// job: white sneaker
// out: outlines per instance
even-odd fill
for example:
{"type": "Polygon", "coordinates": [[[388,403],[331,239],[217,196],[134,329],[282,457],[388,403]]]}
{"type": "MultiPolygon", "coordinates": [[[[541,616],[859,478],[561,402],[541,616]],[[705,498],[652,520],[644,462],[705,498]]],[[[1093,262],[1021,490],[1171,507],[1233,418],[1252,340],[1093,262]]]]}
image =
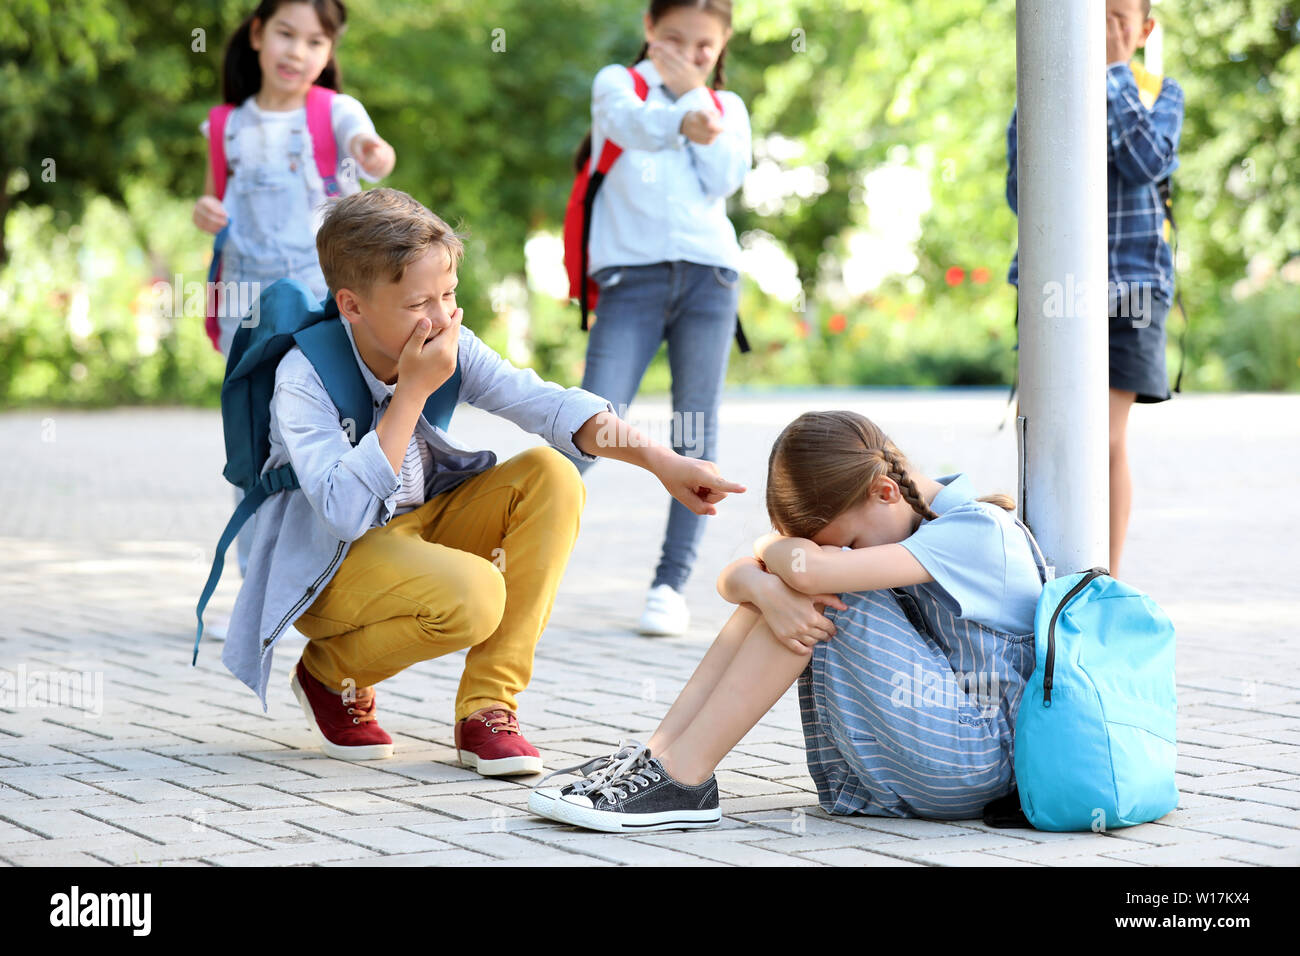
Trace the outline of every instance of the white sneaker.
{"type": "Polygon", "coordinates": [[[668,636],[683,634],[689,626],[690,615],[684,597],[668,585],[664,584],[652,588],[648,594],[644,610],[638,625],[639,633],[649,636],[668,636]]]}

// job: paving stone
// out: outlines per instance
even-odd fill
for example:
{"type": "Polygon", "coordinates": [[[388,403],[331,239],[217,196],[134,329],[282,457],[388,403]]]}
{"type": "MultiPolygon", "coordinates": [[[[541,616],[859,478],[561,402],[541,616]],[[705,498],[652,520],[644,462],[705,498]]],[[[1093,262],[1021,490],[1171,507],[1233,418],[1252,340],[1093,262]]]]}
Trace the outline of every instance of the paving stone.
{"type": "Polygon", "coordinates": [[[1210,838],[1205,840],[1154,847],[1145,847],[1131,850],[1107,852],[1102,855],[1126,861],[1155,866],[1179,866],[1202,865],[1212,861],[1231,859],[1252,849],[1259,849],[1258,845],[1244,843],[1236,840],[1210,838]]]}
{"type": "Polygon", "coordinates": [[[323,841],[305,845],[298,845],[231,853],[205,854],[203,858],[214,865],[223,866],[285,866],[315,864],[338,860],[369,861],[375,858],[375,852],[362,847],[337,841],[323,841]]]}
{"type": "Polygon", "coordinates": [[[36,810],[24,807],[7,807],[0,812],[8,822],[48,839],[70,837],[87,840],[100,836],[120,836],[123,831],[116,827],[74,810],[36,810]]]}
{"type": "Polygon", "coordinates": [[[75,768],[89,770],[96,765],[84,764],[72,764],[65,768],[56,768],[52,766],[8,768],[0,772],[0,801],[6,800],[10,788],[26,796],[41,798],[62,797],[78,797],[101,798],[106,802],[112,802],[116,797],[85,783],[74,779],[68,775],[76,772],[75,768]]]}
{"type": "Polygon", "coordinates": [[[112,864],[104,860],[98,859],[84,852],[71,850],[60,852],[44,853],[37,859],[22,857],[14,858],[0,857],[7,864],[11,866],[37,866],[51,868],[75,868],[106,867],[112,864]]]}
{"type": "MultiPolygon", "coordinates": [[[[430,852],[406,853],[366,858],[363,864],[367,867],[393,867],[486,866],[497,865],[499,861],[484,855],[458,849],[449,849],[430,852]]],[[[356,861],[350,859],[320,861],[319,865],[340,867],[357,865],[356,861]]],[[[586,865],[593,861],[587,860],[586,865]]]]}
{"type": "Polygon", "coordinates": [[[853,848],[842,848],[817,851],[801,855],[802,859],[831,866],[846,867],[910,867],[928,865],[919,862],[853,848]]]}
{"type": "Polygon", "coordinates": [[[46,867],[66,864],[49,862],[73,855],[88,854],[103,857],[120,852],[143,852],[159,845],[139,836],[116,831],[111,835],[103,835],[91,840],[84,836],[68,836],[46,840],[30,840],[25,842],[9,844],[0,849],[5,857],[16,865],[46,867]]]}
{"type": "MultiPolygon", "coordinates": [[[[1255,865],[1296,867],[1300,865],[1300,848],[1293,846],[1281,848],[1256,845],[1244,845],[1229,852],[1228,860],[1255,865]]],[[[1216,866],[1221,864],[1216,860],[1216,866]]]]}
{"type": "Polygon", "coordinates": [[[354,843],[385,853],[403,853],[452,849],[457,845],[408,830],[395,827],[372,827],[332,831],[335,838],[354,843]]]}
{"type": "Polygon", "coordinates": [[[219,834],[207,834],[190,839],[161,844],[144,843],[128,846],[102,846],[97,842],[89,852],[114,865],[162,865],[169,866],[187,863],[209,865],[203,858],[217,856],[226,857],[242,853],[257,851],[259,845],[219,834]]]}
{"type": "Polygon", "coordinates": [[[15,764],[47,766],[53,764],[68,764],[83,763],[85,758],[76,753],[43,743],[32,741],[14,741],[0,744],[0,757],[4,757],[11,765],[15,764]]]}
{"type": "Polygon", "coordinates": [[[268,787],[249,784],[205,787],[200,789],[201,793],[247,808],[296,808],[308,805],[309,801],[299,797],[272,789],[268,787]]]}
{"type": "Polygon", "coordinates": [[[916,842],[900,836],[891,837],[886,835],[873,833],[869,841],[864,838],[865,834],[861,831],[842,827],[843,832],[823,836],[794,835],[771,838],[759,838],[746,841],[755,846],[781,853],[801,854],[828,849],[869,849],[887,844],[910,844],[916,842]]]}
{"type": "Polygon", "coordinates": [[[1300,855],[1300,827],[1290,826],[1282,826],[1268,823],[1239,820],[1225,820],[1191,825],[1194,830],[1226,836],[1239,840],[1280,848],[1288,848],[1300,855]]]}
{"type": "MultiPolygon", "coordinates": [[[[989,849],[990,854],[1022,862],[1074,866],[1075,860],[1091,857],[1100,857],[1120,859],[1127,859],[1126,855],[1130,850],[1145,846],[1140,843],[1115,841],[1110,835],[1092,834],[1069,834],[1076,839],[1047,843],[1038,843],[989,849]]],[[[1144,845],[1154,849],[1160,848],[1149,844],[1144,845]]]]}

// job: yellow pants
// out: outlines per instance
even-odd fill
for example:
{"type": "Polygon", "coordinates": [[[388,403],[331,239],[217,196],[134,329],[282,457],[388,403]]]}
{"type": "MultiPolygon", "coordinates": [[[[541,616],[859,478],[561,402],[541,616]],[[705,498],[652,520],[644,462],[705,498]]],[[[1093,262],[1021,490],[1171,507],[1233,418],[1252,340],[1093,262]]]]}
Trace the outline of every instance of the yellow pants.
{"type": "Polygon", "coordinates": [[[416,663],[469,647],[457,695],[455,720],[494,704],[516,711],[515,696],[530,682],[535,648],[552,611],[555,596],[575,542],[587,493],[576,467],[550,446],[530,448],[356,539],[333,579],[294,625],[310,639],[302,657],[306,670],[331,690],[342,691],[350,678],[357,689],[374,685],[416,663]]]}

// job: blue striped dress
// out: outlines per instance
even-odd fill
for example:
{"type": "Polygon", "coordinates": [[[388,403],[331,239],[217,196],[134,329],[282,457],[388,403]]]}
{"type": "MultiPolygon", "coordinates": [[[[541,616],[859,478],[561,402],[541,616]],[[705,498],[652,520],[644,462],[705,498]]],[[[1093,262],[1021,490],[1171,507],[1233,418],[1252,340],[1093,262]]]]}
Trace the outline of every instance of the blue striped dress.
{"type": "Polygon", "coordinates": [[[821,807],[829,813],[952,819],[978,818],[985,804],[1011,791],[1014,719],[1026,681],[1034,668],[1033,613],[1046,573],[1019,521],[995,505],[977,502],[965,475],[938,479],[945,486],[930,507],[939,517],[923,524],[903,543],[936,580],[920,586],[840,594],[848,610],[825,609],[837,629],[833,639],[818,644],[798,686],[808,763],[821,807]]]}

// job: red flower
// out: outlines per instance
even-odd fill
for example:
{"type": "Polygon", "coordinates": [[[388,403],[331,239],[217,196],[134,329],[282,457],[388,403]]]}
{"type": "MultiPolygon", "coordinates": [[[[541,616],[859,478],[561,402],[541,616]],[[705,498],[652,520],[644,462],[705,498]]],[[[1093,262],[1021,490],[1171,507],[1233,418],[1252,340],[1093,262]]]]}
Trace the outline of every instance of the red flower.
{"type": "Polygon", "coordinates": [[[990,280],[991,274],[989,269],[984,267],[978,267],[972,270],[971,277],[973,282],[977,284],[985,284],[990,280]]]}
{"type": "Polygon", "coordinates": [[[809,328],[807,322],[803,320],[798,320],[796,323],[796,332],[799,338],[807,338],[809,333],[809,328]]]}
{"type": "Polygon", "coordinates": [[[828,323],[828,327],[833,334],[839,334],[845,331],[847,324],[846,316],[841,313],[836,313],[831,316],[828,323]]]}
{"type": "Polygon", "coordinates": [[[945,273],[945,280],[949,286],[955,286],[961,284],[965,277],[965,272],[961,267],[955,266],[951,266],[945,273]]]}

